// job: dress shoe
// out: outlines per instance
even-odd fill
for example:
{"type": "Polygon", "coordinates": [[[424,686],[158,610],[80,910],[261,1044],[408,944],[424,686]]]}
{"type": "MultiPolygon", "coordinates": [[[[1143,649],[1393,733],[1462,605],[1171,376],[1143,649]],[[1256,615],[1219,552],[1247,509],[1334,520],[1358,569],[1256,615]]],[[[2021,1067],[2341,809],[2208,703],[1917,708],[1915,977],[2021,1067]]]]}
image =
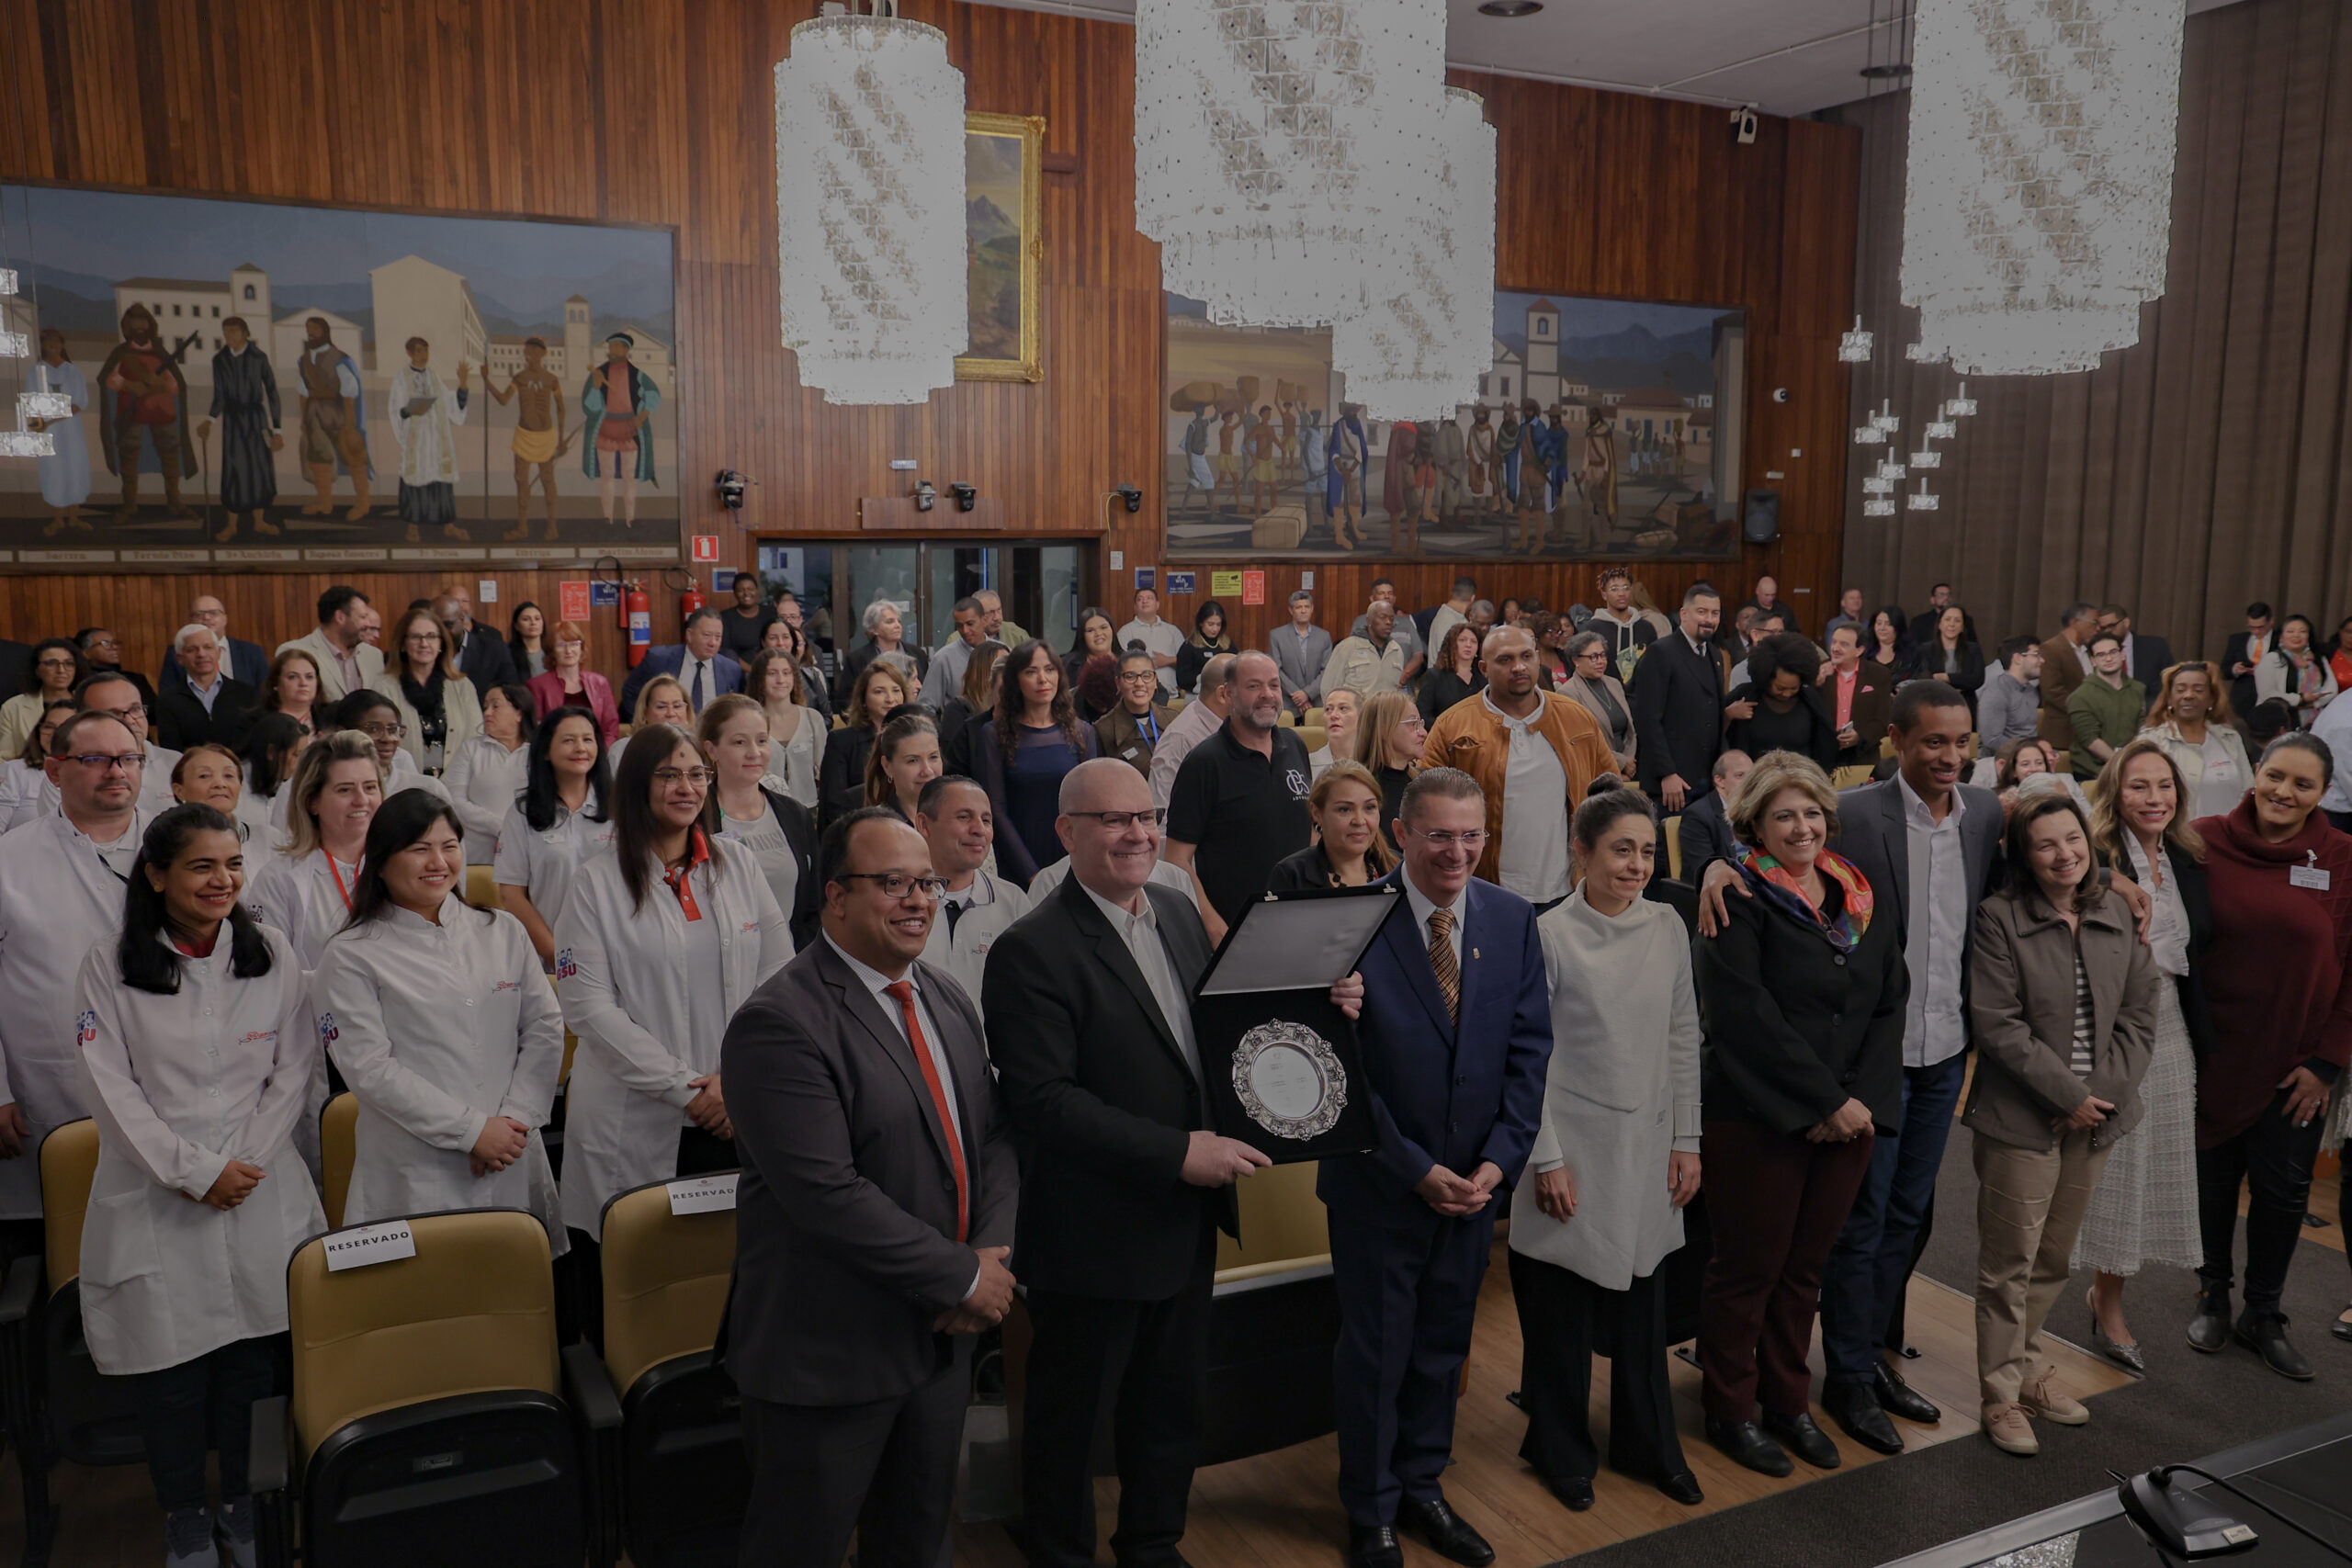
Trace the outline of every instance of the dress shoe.
{"type": "Polygon", "coordinates": [[[2069,1426],[2081,1426],[2088,1423],[2090,1416],[2088,1408],[2053,1385],[2054,1372],[2046,1370],[2040,1379],[2021,1392],[2019,1402],[2026,1407],[2030,1416],[2069,1426]]]}
{"type": "Polygon", "coordinates": [[[1659,1479],[1656,1483],[1657,1489],[1671,1500],[1685,1506],[1697,1506],[1704,1502],[1704,1495],[1695,1476],[1687,1469],[1659,1479]]]}
{"type": "Polygon", "coordinates": [[[2040,1452],[2039,1442],[2025,1407],[2014,1403],[1988,1405],[1983,1411],[1983,1427],[1988,1439],[2005,1453],[2029,1458],[2040,1452]]]}
{"type": "Polygon", "coordinates": [[[1834,1441],[1817,1427],[1807,1411],[1786,1415],[1766,1410],[1762,1417],[1762,1427],[1768,1434],[1791,1449],[1808,1464],[1817,1469],[1829,1470],[1838,1468],[1842,1461],[1834,1441]]]}
{"type": "Polygon", "coordinates": [[[1393,1527],[1385,1525],[1367,1526],[1351,1524],[1346,1556],[1348,1568],[1402,1568],[1403,1556],[1397,1534],[1393,1527]]]}
{"type": "Polygon", "coordinates": [[[2135,1340],[2116,1340],[2108,1335],[2098,1321],[2095,1290],[2086,1293],[2086,1302],[2091,1311],[2090,1341],[2092,1348],[2110,1359],[2138,1373],[2145,1373],[2144,1355],[2135,1340]]]}
{"type": "Polygon", "coordinates": [[[1570,1476],[1548,1479],[1546,1486],[1559,1501],[1571,1511],[1583,1512],[1594,1507],[1595,1498],[1591,1479],[1588,1477],[1570,1476]]]}
{"type": "Polygon", "coordinates": [[[2284,1331],[2288,1319],[2277,1311],[2260,1310],[2249,1306],[2239,1317],[2232,1333],[2237,1342],[2256,1352],[2272,1371],[2297,1381],[2310,1381],[2315,1374],[2307,1359],[2289,1342],[2284,1331]]]}
{"type": "Polygon", "coordinates": [[[1910,1386],[1899,1370],[1882,1362],[1875,1374],[1873,1391],[1879,1409],[1920,1425],[1936,1425],[1941,1421],[1941,1409],[1910,1386]]]}
{"type": "Polygon", "coordinates": [[[1820,1402],[1831,1416],[1849,1435],[1867,1448],[1885,1455],[1902,1452],[1904,1444],[1885,1412],[1882,1410],[1874,1384],[1859,1381],[1831,1381],[1825,1383],[1820,1402]]]}
{"type": "Polygon", "coordinates": [[[2206,1353],[2217,1353],[2226,1348],[2231,1338],[2229,1296],[2227,1289],[2200,1292],[2197,1313],[2188,1326],[2187,1338],[2192,1348],[2206,1353]]]}
{"type": "Polygon", "coordinates": [[[1770,1477],[1785,1477],[1792,1473],[1793,1462],[1755,1421],[1730,1422],[1709,1416],[1705,1421],[1705,1435],[1713,1446],[1743,1466],[1770,1477]]]}
{"type": "Polygon", "coordinates": [[[2340,1316],[2331,1324],[2330,1331],[2332,1336],[2342,1341],[2352,1342],[2352,1320],[2340,1316]]]}
{"type": "Polygon", "coordinates": [[[1457,1516],[1442,1496],[1424,1502],[1405,1501],[1401,1506],[1400,1517],[1421,1535],[1428,1545],[1441,1555],[1467,1568],[1485,1568],[1495,1561],[1494,1550],[1478,1532],[1457,1516]]]}

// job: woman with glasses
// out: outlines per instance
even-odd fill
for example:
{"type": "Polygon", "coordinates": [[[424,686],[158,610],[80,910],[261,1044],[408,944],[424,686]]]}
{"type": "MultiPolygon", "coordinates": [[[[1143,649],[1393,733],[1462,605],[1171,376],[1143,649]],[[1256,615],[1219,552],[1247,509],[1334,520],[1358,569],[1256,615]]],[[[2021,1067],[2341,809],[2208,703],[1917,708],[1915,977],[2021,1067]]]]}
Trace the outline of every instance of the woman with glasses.
{"type": "Polygon", "coordinates": [[[422,773],[437,778],[445,772],[448,761],[482,727],[481,705],[470,681],[460,671],[444,628],[430,610],[413,610],[396,623],[395,649],[370,688],[390,699],[397,706],[404,729],[399,743],[422,773]]]}
{"type": "Polygon", "coordinates": [[[1626,690],[1613,670],[1607,639],[1595,631],[1576,634],[1566,641],[1564,650],[1569,673],[1555,688],[1581,705],[1599,721],[1619,773],[1629,779],[1636,775],[1636,739],[1626,690]]]}
{"type": "Polygon", "coordinates": [[[556,1183],[539,1132],[551,1115],[563,1052],[563,1019],[523,926],[508,911],[474,909],[461,897],[466,864],[463,824],[451,804],[413,792],[386,804],[370,824],[348,924],[328,942],[310,989],[316,1031],[357,1100],[355,1155],[344,1215],[345,1225],[453,1210],[511,1208],[533,1213],[547,1225],[554,1253],[567,1249],[556,1183]]]}
{"type": "MultiPolygon", "coordinates": [[[[687,731],[660,723],[636,733],[614,784],[614,851],[583,863],[555,928],[557,992],[566,1022],[579,1039],[569,1088],[562,1216],[591,1246],[600,1239],[604,1203],[616,1194],[650,1182],[733,1168],[738,1164],[718,1069],[720,1044],[729,1021],[749,994],[793,955],[786,919],[755,856],[739,840],[725,840],[708,763],[687,731]]],[[[594,1254],[587,1254],[580,1270],[594,1277],[594,1254]]]]}
{"type": "MultiPolygon", "coordinates": [[[[376,691],[365,688],[345,698],[322,718],[321,733],[355,732],[366,738],[378,761],[383,797],[407,790],[420,790],[443,799],[448,798],[447,787],[440,779],[423,773],[401,743],[407,730],[393,700],[376,691]]],[[[273,805],[273,824],[281,843],[290,829],[290,795],[282,790],[273,805]]]]}
{"type": "Polygon", "coordinates": [[[1043,640],[1033,638],[1014,649],[1009,657],[993,716],[984,724],[976,752],[979,779],[990,798],[996,824],[998,858],[1004,873],[1025,888],[1039,868],[1067,855],[1056,830],[1061,780],[1071,769],[1098,754],[1095,731],[1077,722],[1075,705],[1059,661],[1043,640]]]}
{"type": "Polygon", "coordinates": [[[316,729],[319,721],[313,713],[318,705],[321,677],[315,659],[306,651],[291,648],[280,650],[272,660],[261,689],[260,712],[283,714],[308,729],[316,729]]]}
{"type": "Polygon", "coordinates": [[[546,671],[533,674],[526,683],[540,720],[561,707],[579,706],[591,712],[598,727],[602,745],[609,750],[618,739],[619,716],[616,698],[606,677],[584,668],[585,630],[576,623],[566,621],[558,623],[548,637],[551,647],[546,671]]]}
{"type": "Polygon", "coordinates": [[[51,637],[35,644],[25,690],[0,704],[0,761],[17,760],[26,752],[28,743],[48,704],[72,701],[74,691],[88,669],[79,647],[69,638],[51,637]]]}
{"type": "Polygon", "coordinates": [[[518,917],[546,968],[552,968],[555,952],[553,929],[563,910],[582,863],[605,851],[616,836],[607,806],[611,775],[594,716],[584,707],[562,707],[552,711],[537,728],[526,755],[522,787],[504,818],[494,847],[493,877],[503,907],[518,917]]]}
{"type": "Polygon", "coordinates": [[[780,908],[786,912],[796,951],[816,938],[820,897],[816,864],[818,836],[812,811],[779,789],[768,765],[772,753],[766,716],[750,696],[735,694],[715,699],[697,723],[696,739],[712,770],[721,832],[728,838],[741,841],[756,861],[780,908]]]}
{"type": "MultiPolygon", "coordinates": [[[[785,794],[812,813],[818,804],[821,764],[828,737],[827,719],[806,703],[808,690],[804,674],[789,649],[763,649],[751,661],[743,691],[762,710],[765,723],[764,773],[777,781],[785,794]]],[[[793,630],[786,622],[771,622],[770,630],[782,627],[788,639],[793,630]]]]}

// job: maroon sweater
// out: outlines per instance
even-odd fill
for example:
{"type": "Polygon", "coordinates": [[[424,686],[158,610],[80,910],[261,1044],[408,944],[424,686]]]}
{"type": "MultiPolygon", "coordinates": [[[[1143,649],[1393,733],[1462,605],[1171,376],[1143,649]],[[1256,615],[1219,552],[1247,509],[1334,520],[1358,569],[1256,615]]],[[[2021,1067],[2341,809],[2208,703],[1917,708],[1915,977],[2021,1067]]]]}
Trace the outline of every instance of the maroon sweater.
{"type": "Polygon", "coordinates": [[[2316,810],[2301,834],[2280,844],[2266,843],[2256,826],[2254,801],[2248,795],[2228,816],[2200,818],[2194,825],[2210,847],[2205,866],[2217,939],[2199,959],[2218,1035],[2217,1048],[2199,1062],[2197,1141],[2199,1148],[2212,1147],[2251,1126],[2272,1104],[2281,1080],[2303,1065],[2332,1083],[2352,1056],[2352,837],[2335,830],[2316,810]],[[2309,864],[2327,875],[2326,890],[2293,886],[2290,869],[2309,864]]]}

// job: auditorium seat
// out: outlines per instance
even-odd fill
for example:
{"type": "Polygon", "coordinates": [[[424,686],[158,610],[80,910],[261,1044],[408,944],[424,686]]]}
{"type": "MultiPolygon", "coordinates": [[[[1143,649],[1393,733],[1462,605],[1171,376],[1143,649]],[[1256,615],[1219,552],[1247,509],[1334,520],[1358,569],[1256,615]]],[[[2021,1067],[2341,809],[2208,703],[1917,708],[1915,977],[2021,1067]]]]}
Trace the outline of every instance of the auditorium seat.
{"type": "Polygon", "coordinates": [[[503,901],[495,884],[492,866],[484,865],[469,865],[467,869],[464,890],[464,901],[477,909],[494,910],[503,908],[503,901]]]}
{"type": "Polygon", "coordinates": [[[519,1568],[577,1568],[589,1544],[588,1522],[598,1505],[585,1444],[619,1421],[599,1376],[578,1377],[582,1358],[594,1374],[593,1351],[560,1357],[548,1235],[534,1216],[496,1209],[410,1217],[413,1255],[330,1271],[329,1249],[352,1247],[360,1233],[339,1229],[304,1243],[288,1266],[294,1393],[254,1405],[252,1474],[259,1523],[259,1562],[273,1568],[291,1568],[298,1533],[303,1568],[385,1568],[424,1562],[519,1568]]]}
{"type": "Polygon", "coordinates": [[[1209,1333],[1210,1346],[1200,1463],[1207,1465],[1282,1449],[1334,1430],[1329,1367],[1340,1327],[1325,1211],[1315,1190],[1317,1165],[1304,1162],[1265,1168],[1236,1185],[1242,1241],[1220,1235],[1209,1333]]]}
{"type": "Polygon", "coordinates": [[[1296,732],[1309,753],[1322,749],[1329,744],[1328,729],[1320,723],[1297,727],[1296,732]]]}
{"type": "Polygon", "coordinates": [[[1683,879],[1683,859],[1679,831],[1679,814],[1663,818],[1659,830],[1664,839],[1670,879],[1679,881],[1683,879]]]}
{"type": "Polygon", "coordinates": [[[1832,777],[1833,786],[1840,791],[1870,783],[1874,766],[1867,763],[1857,763],[1839,767],[1834,771],[1832,777]]]}
{"type": "Polygon", "coordinates": [[[45,1250],[16,1258],[0,1291],[0,1377],[7,1427],[16,1437],[26,1498],[27,1562],[45,1562],[59,1519],[49,1484],[49,1472],[58,1461],[92,1466],[130,1464],[143,1461],[136,1379],[98,1373],[85,1339],[80,1303],[82,1231],[100,1150],[96,1122],[85,1118],[57,1127],[43,1138],[39,1149],[45,1250]],[[46,1307],[35,1311],[46,1272],[46,1307]]]}
{"type": "Polygon", "coordinates": [[[322,1203],[329,1227],[342,1229],[356,1157],[356,1096],[346,1090],[332,1096],[321,1112],[320,1145],[322,1172],[321,1193],[322,1203]]]}
{"type": "Polygon", "coordinates": [[[605,1207],[602,1224],[603,1362],[597,1371],[623,1415],[619,1429],[601,1436],[594,1459],[602,1472],[601,1561],[624,1553],[635,1568],[674,1568],[733,1562],[751,1484],[733,1382],[713,1359],[713,1345],[729,1286],[737,1237],[734,1210],[673,1215],[665,1183],[652,1183],[616,1196],[605,1207]]]}

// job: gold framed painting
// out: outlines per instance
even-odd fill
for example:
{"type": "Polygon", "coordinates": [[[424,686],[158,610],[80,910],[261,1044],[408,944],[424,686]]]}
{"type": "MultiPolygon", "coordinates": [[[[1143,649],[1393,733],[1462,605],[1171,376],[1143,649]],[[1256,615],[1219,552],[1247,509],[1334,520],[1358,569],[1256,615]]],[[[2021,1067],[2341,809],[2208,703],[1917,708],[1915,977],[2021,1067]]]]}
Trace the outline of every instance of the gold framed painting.
{"type": "Polygon", "coordinates": [[[967,267],[970,338],[967,353],[956,359],[957,380],[1039,382],[1043,378],[1040,346],[1040,303],[1043,117],[967,112],[966,118],[967,267]]]}

